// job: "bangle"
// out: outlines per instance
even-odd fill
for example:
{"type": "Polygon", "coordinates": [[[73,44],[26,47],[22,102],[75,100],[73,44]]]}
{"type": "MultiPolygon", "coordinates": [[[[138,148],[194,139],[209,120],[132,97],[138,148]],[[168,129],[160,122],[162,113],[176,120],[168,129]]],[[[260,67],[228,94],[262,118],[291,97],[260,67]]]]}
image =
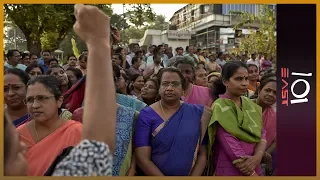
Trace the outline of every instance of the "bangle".
{"type": "Polygon", "coordinates": [[[255,171],[253,171],[253,173],[249,176],[253,176],[255,173],[255,171]]]}
{"type": "Polygon", "coordinates": [[[267,141],[263,139],[260,140],[264,142],[267,143],[267,141]]]}

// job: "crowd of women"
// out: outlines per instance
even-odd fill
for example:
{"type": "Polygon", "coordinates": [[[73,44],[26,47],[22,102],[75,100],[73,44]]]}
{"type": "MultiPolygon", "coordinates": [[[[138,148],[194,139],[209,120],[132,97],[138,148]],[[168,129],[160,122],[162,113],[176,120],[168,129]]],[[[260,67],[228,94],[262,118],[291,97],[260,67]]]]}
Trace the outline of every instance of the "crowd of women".
{"type": "Polygon", "coordinates": [[[78,58],[73,55],[68,56],[68,65],[60,66],[58,60],[50,58],[50,52],[43,51],[40,61],[31,54],[21,56],[17,50],[8,51],[4,77],[5,121],[5,149],[5,175],[52,176],[214,176],[266,176],[275,175],[276,122],[276,77],[272,69],[263,69],[267,55],[255,57],[254,53],[248,61],[238,60],[227,60],[221,52],[217,57],[200,52],[191,45],[185,55],[182,48],[176,48],[177,55],[170,54],[168,45],[151,46],[148,53],[144,55],[138,45],[134,45],[131,54],[126,53],[125,49],[119,48],[112,52],[110,42],[114,35],[109,28],[109,18],[96,7],[75,5],[76,22],[74,28],[76,33],[86,42],[88,49],[78,58]],[[30,64],[18,64],[26,60],[30,64]]]}

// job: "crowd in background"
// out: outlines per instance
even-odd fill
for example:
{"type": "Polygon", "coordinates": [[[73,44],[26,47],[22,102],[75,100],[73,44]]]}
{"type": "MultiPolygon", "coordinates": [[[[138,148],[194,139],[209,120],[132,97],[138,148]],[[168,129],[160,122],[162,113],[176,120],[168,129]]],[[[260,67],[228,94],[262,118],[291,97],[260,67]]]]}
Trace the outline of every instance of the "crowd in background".
{"type": "MultiPolygon", "coordinates": [[[[132,44],[130,49],[118,47],[107,53],[99,46],[112,47],[107,43],[88,43],[87,36],[82,35],[88,46],[88,50],[84,50],[78,58],[72,54],[67,57],[67,65],[53,57],[50,51],[43,50],[40,57],[28,51],[10,50],[6,53],[4,82],[5,122],[12,122],[19,134],[19,139],[23,145],[16,147],[10,144],[5,134],[5,152],[10,158],[5,158],[5,165],[14,164],[16,171],[4,170],[7,175],[49,176],[56,175],[71,175],[74,171],[78,175],[149,176],[266,176],[275,175],[276,159],[276,77],[271,57],[261,51],[251,54],[245,53],[238,55],[231,53],[208,53],[191,45],[185,48],[179,47],[174,50],[167,44],[151,45],[146,53],[136,44],[132,44]],[[85,132],[95,131],[97,127],[101,136],[109,140],[96,139],[84,141],[82,137],[85,132]],[[116,118],[114,145],[108,143],[112,137],[107,130],[112,118],[116,118]],[[15,149],[19,155],[15,158],[9,155],[15,149]],[[114,90],[115,101],[107,99],[114,90]],[[96,118],[95,126],[90,124],[90,118],[96,118]],[[113,107],[115,111],[114,115],[110,112],[113,107]],[[26,156],[25,162],[21,156],[26,156]],[[109,156],[110,150],[114,155],[109,156]]],[[[105,35],[105,39],[113,38],[111,44],[117,42],[120,38],[117,34],[105,35]]],[[[99,10],[89,11],[102,19],[107,18],[99,10]]],[[[83,32],[104,33],[90,28],[90,31],[80,31],[79,37],[83,32]]],[[[80,8],[88,10],[87,5],[80,8]]]]}

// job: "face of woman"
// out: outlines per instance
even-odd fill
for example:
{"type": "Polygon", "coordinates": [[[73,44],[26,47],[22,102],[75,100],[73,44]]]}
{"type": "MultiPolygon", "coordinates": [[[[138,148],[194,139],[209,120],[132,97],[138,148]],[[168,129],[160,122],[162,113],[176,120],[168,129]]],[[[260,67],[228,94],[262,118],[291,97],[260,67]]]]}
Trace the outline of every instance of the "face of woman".
{"type": "Polygon", "coordinates": [[[144,84],[144,80],[142,76],[139,76],[135,81],[133,85],[134,87],[135,88],[139,90],[141,90],[143,88],[144,84]]]}
{"type": "Polygon", "coordinates": [[[258,95],[258,98],[260,101],[261,102],[267,106],[269,106],[273,105],[276,101],[277,100],[276,93],[276,82],[268,82],[261,90],[258,95]]]}
{"type": "Polygon", "coordinates": [[[40,68],[39,67],[35,67],[37,68],[34,68],[30,71],[28,75],[30,76],[30,78],[36,77],[37,76],[42,75],[42,72],[40,68]]]}
{"type": "Polygon", "coordinates": [[[69,56],[68,62],[69,66],[71,66],[75,67],[77,63],[77,58],[73,56],[71,56],[70,58],[69,56]]]}
{"type": "Polygon", "coordinates": [[[169,72],[165,72],[162,76],[160,88],[159,93],[161,99],[167,102],[171,102],[180,101],[180,99],[183,93],[183,91],[180,77],[179,76],[177,73],[169,72]]]}
{"type": "Polygon", "coordinates": [[[86,69],[87,61],[86,63],[85,59],[79,59],[79,64],[81,68],[86,69]]]}
{"type": "Polygon", "coordinates": [[[193,82],[194,78],[194,72],[191,65],[187,64],[179,64],[177,67],[182,73],[185,79],[186,85],[188,85],[188,84],[193,82]]]}
{"type": "Polygon", "coordinates": [[[234,96],[242,96],[246,94],[248,89],[248,72],[246,68],[242,67],[239,67],[236,72],[232,75],[228,81],[224,80],[226,81],[223,82],[226,87],[227,91],[228,92],[234,96]]]}
{"type": "Polygon", "coordinates": [[[121,89],[125,89],[127,87],[127,83],[123,76],[122,77],[122,74],[118,80],[118,88],[121,89]]]}
{"type": "Polygon", "coordinates": [[[212,89],[214,85],[214,81],[215,83],[219,78],[216,76],[211,76],[208,81],[208,86],[211,90],[212,89]]]}
{"type": "Polygon", "coordinates": [[[9,140],[8,146],[9,144],[8,150],[9,150],[5,165],[4,174],[6,176],[23,176],[27,175],[27,161],[25,157],[26,151],[27,151],[26,147],[24,143],[20,142],[19,137],[19,135],[12,123],[11,124],[9,120],[7,124],[7,128],[9,140]]]}
{"type": "Polygon", "coordinates": [[[255,66],[251,66],[249,67],[248,68],[248,74],[249,72],[248,77],[249,81],[257,81],[259,79],[259,75],[258,68],[255,66]]]}
{"type": "Polygon", "coordinates": [[[66,71],[67,76],[69,80],[70,80],[72,84],[75,84],[78,80],[74,72],[70,70],[66,71]]]}
{"type": "Polygon", "coordinates": [[[43,84],[39,83],[35,83],[34,85],[29,85],[27,91],[26,102],[28,110],[33,120],[37,121],[38,122],[43,122],[55,117],[56,116],[58,116],[58,108],[60,108],[63,102],[63,97],[61,97],[57,100],[55,99],[54,94],[51,93],[43,84]]]}
{"type": "Polygon", "coordinates": [[[68,78],[68,77],[65,71],[62,69],[58,67],[54,68],[51,68],[52,71],[51,71],[50,75],[54,76],[58,79],[62,86],[63,85],[67,85],[69,81],[68,78]]]}
{"type": "Polygon", "coordinates": [[[207,75],[206,71],[203,69],[199,69],[194,73],[196,73],[196,77],[195,84],[201,86],[207,87],[208,84],[207,75]]]}
{"type": "Polygon", "coordinates": [[[127,54],[126,53],[126,50],[123,48],[120,53],[123,55],[127,54]]]}
{"type": "Polygon", "coordinates": [[[19,109],[24,106],[24,104],[23,100],[25,99],[26,95],[26,86],[21,80],[19,76],[12,74],[6,74],[4,77],[4,99],[7,106],[12,109],[19,109]]]}
{"type": "Polygon", "coordinates": [[[147,81],[141,91],[141,97],[145,99],[156,99],[157,93],[158,93],[157,90],[156,85],[151,81],[147,81]]]}

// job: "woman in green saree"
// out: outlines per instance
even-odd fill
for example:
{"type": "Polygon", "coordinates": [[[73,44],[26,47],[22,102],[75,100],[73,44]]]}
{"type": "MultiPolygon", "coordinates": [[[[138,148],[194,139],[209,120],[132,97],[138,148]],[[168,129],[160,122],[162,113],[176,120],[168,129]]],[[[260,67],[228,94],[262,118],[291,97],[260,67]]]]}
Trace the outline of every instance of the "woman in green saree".
{"type": "Polygon", "coordinates": [[[262,123],[262,112],[261,108],[251,100],[243,95],[247,94],[248,87],[248,71],[245,63],[238,61],[229,61],[223,67],[221,75],[222,79],[216,82],[213,94],[217,99],[212,106],[213,112],[211,120],[209,124],[208,132],[209,136],[208,174],[210,175],[214,174],[217,176],[257,176],[261,175],[260,163],[266,147],[265,132],[262,123]]]}

